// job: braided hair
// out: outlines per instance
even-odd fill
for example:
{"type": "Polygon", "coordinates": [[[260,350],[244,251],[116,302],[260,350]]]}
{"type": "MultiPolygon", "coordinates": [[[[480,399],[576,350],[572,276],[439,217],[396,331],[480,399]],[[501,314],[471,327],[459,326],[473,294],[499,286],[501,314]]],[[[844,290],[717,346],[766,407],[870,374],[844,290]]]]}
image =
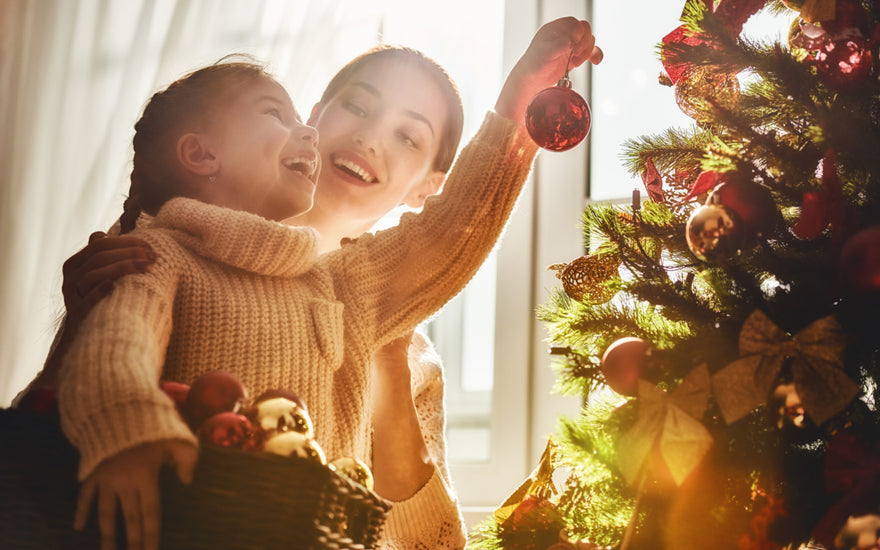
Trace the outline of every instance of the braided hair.
{"type": "Polygon", "coordinates": [[[135,125],[133,167],[130,178],[130,188],[119,220],[121,234],[133,230],[142,211],[154,216],[170,198],[184,195],[183,170],[176,158],[177,139],[187,132],[197,130],[214,110],[239,91],[244,84],[263,78],[273,79],[264,66],[251,59],[239,61],[226,57],[214,64],[195,71],[179,79],[163,90],[154,94],[146,105],[142,115],[135,125]]]}

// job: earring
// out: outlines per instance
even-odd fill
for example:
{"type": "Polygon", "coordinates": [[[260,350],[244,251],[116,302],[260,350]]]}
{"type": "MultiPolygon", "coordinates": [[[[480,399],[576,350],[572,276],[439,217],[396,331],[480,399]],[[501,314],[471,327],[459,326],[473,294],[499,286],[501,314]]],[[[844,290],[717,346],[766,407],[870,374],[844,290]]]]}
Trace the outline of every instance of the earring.
{"type": "Polygon", "coordinates": [[[209,178],[208,177],[210,183],[212,183],[212,184],[216,182],[216,176],[211,175],[209,178]]]}

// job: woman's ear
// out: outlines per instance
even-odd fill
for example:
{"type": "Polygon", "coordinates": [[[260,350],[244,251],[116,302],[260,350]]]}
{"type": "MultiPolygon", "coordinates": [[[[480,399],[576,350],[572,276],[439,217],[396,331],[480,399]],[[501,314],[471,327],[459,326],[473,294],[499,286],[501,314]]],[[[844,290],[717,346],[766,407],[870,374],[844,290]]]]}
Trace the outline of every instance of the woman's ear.
{"type": "Polygon", "coordinates": [[[211,145],[206,135],[197,133],[186,133],[178,139],[176,152],[178,160],[184,169],[196,175],[203,176],[210,176],[216,174],[219,168],[219,160],[214,153],[211,145]]]}
{"type": "Polygon", "coordinates": [[[439,171],[435,171],[430,174],[421,182],[413,187],[404,199],[404,204],[412,208],[419,208],[423,205],[426,198],[439,192],[446,178],[446,173],[439,171]]]}

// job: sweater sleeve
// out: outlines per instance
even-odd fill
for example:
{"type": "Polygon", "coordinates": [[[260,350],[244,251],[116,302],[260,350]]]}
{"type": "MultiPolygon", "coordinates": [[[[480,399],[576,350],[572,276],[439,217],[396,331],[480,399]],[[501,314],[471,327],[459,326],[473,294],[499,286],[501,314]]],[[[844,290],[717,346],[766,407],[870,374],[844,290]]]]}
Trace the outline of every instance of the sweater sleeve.
{"type": "Polygon", "coordinates": [[[434,549],[460,549],[466,546],[466,530],[457,499],[453,491],[446,463],[444,384],[442,366],[439,357],[428,339],[417,331],[409,350],[409,362],[412,373],[412,392],[420,427],[430,456],[435,466],[435,471],[428,483],[409,499],[394,503],[385,526],[386,547],[394,549],[429,548],[434,549]]]}
{"type": "Polygon", "coordinates": [[[79,479],[85,479],[101,461],[136,445],[168,439],[181,439],[195,444],[195,437],[179,417],[170,398],[161,391],[158,383],[172,326],[172,310],[177,280],[176,270],[171,267],[180,259],[180,251],[153,241],[151,245],[157,250],[158,260],[143,274],[130,275],[118,280],[112,293],[97,304],[86,318],[64,360],[59,395],[59,404],[62,428],[69,439],[80,451],[79,479]]]}
{"type": "Polygon", "coordinates": [[[427,199],[422,212],[405,214],[397,226],[372,235],[368,233],[327,256],[327,260],[333,271],[340,297],[348,309],[347,314],[356,318],[366,348],[372,348],[406,332],[437,311],[469,282],[498,240],[527,178],[537,147],[527,134],[523,126],[490,111],[478,132],[462,151],[447,179],[441,194],[427,199]]]}

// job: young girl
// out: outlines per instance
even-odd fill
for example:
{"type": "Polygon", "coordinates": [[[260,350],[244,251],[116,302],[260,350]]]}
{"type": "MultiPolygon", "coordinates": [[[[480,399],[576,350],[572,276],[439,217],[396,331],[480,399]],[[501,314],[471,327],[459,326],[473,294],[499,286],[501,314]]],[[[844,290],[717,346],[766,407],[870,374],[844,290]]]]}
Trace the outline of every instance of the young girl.
{"type": "MultiPolygon", "coordinates": [[[[452,216],[448,220],[467,218],[473,220],[475,215],[485,216],[496,219],[492,222],[494,228],[484,234],[469,235],[470,231],[464,231],[458,244],[444,245],[425,252],[427,258],[436,258],[435,254],[446,257],[445,261],[457,264],[475,262],[479,255],[471,257],[472,248],[482,248],[486,253],[494,241],[493,230],[496,236],[512,203],[524,172],[514,176],[501,174],[491,159],[500,157],[511,161],[513,171],[528,170],[528,164],[534,151],[534,146],[524,139],[522,130],[517,124],[501,120],[494,115],[490,115],[480,135],[463,155],[460,166],[464,163],[465,168],[457,169],[463,178],[468,177],[468,169],[472,169],[475,157],[484,154],[486,149],[492,150],[488,154],[490,161],[486,167],[486,184],[491,187],[500,187],[501,180],[507,178],[515,180],[514,189],[489,189],[490,193],[484,196],[487,202],[487,210],[470,209],[470,213],[461,213],[453,207],[450,211],[452,201],[463,201],[468,204],[459,203],[461,207],[476,206],[471,199],[464,199],[469,188],[460,186],[456,194],[447,193],[454,188],[453,183],[456,179],[455,171],[448,185],[449,189],[443,195],[443,202],[437,201],[436,206],[437,210],[430,210],[435,204],[429,204],[422,216],[427,216],[431,212],[438,212],[434,216],[435,222],[442,219],[440,232],[449,227],[457,227],[458,223],[450,225],[444,217],[452,216]],[[485,141],[494,133],[500,139],[498,143],[485,141]],[[455,251],[456,247],[462,251],[457,261],[455,251]],[[453,251],[451,255],[447,256],[447,251],[453,251]],[[500,174],[502,179],[495,179],[500,174]]],[[[592,53],[592,36],[584,22],[576,22],[572,20],[560,20],[539,31],[529,50],[512,74],[498,102],[497,112],[509,116],[515,120],[520,121],[526,105],[531,96],[542,88],[552,84],[558,79],[558,75],[564,70],[564,65],[568,55],[570,44],[574,41],[575,49],[574,63],[579,64],[592,53]],[[534,74],[543,67],[548,70],[543,76],[534,74]]],[[[371,177],[381,182],[395,181],[394,175],[400,174],[401,164],[412,173],[414,167],[425,166],[422,162],[412,162],[411,157],[379,157],[375,142],[371,147],[366,140],[371,136],[353,134],[360,139],[360,146],[364,152],[362,159],[374,155],[381,160],[375,162],[390,163],[387,167],[383,164],[371,177]]],[[[391,238],[383,233],[373,238],[365,238],[352,245],[346,246],[336,257],[344,257],[347,248],[352,247],[356,250],[368,245],[372,250],[379,243],[391,238]]],[[[413,240],[422,240],[436,238],[430,232],[420,228],[421,224],[411,220],[405,226],[418,235],[413,240]]],[[[357,168],[364,169],[362,160],[338,157],[332,157],[331,162],[338,162],[341,170],[346,163],[359,165],[357,168]]],[[[467,266],[459,273],[454,267],[451,271],[454,279],[463,279],[462,274],[467,273],[467,266]]],[[[417,244],[413,249],[413,257],[417,257],[426,246],[417,244]]],[[[423,281],[429,281],[433,275],[429,273],[415,276],[423,281]]],[[[407,319],[412,316],[412,311],[403,311],[395,322],[401,317],[407,319]]],[[[426,298],[417,290],[413,296],[416,301],[426,298]]],[[[399,242],[407,240],[399,230],[395,233],[399,242]]],[[[407,255],[403,253],[397,260],[399,265],[408,265],[402,262],[407,255]]],[[[389,255],[399,251],[391,247],[382,247],[382,250],[390,250],[389,255]]],[[[432,175],[429,167],[421,172],[426,176],[432,175]]],[[[447,292],[451,294],[458,290],[442,289],[440,294],[447,292]]],[[[399,283],[406,287],[406,281],[395,281],[390,284],[399,283]]],[[[438,124],[435,119],[435,126],[440,128],[443,121],[438,124]]],[[[399,299],[398,305],[404,304],[405,300],[399,299]]],[[[418,266],[420,262],[413,262],[411,266],[418,266]]],[[[355,335],[359,337],[364,336],[356,331],[355,335]]],[[[438,290],[425,285],[431,291],[438,290]]],[[[320,423],[322,415],[316,415],[320,423]]],[[[404,290],[399,296],[407,295],[404,290]]],[[[160,259],[165,252],[159,252],[160,259]]],[[[331,151],[324,149],[322,140],[322,151],[331,151]]],[[[418,288],[417,284],[408,288],[418,288]]],[[[438,105],[442,100],[433,102],[438,105]]],[[[110,299],[118,292],[114,291],[110,299]]],[[[390,301],[395,302],[393,295],[390,301]]],[[[423,494],[426,490],[422,490],[419,494],[423,494]]],[[[334,261],[327,264],[335,265],[334,261]]],[[[456,286],[453,280],[452,287],[456,286]]],[[[410,270],[403,273],[409,274],[410,270]]],[[[400,154],[406,156],[406,152],[400,154]]],[[[431,486],[433,482],[424,488],[431,486]]],[[[408,180],[413,181],[415,177],[408,180]]]]}

